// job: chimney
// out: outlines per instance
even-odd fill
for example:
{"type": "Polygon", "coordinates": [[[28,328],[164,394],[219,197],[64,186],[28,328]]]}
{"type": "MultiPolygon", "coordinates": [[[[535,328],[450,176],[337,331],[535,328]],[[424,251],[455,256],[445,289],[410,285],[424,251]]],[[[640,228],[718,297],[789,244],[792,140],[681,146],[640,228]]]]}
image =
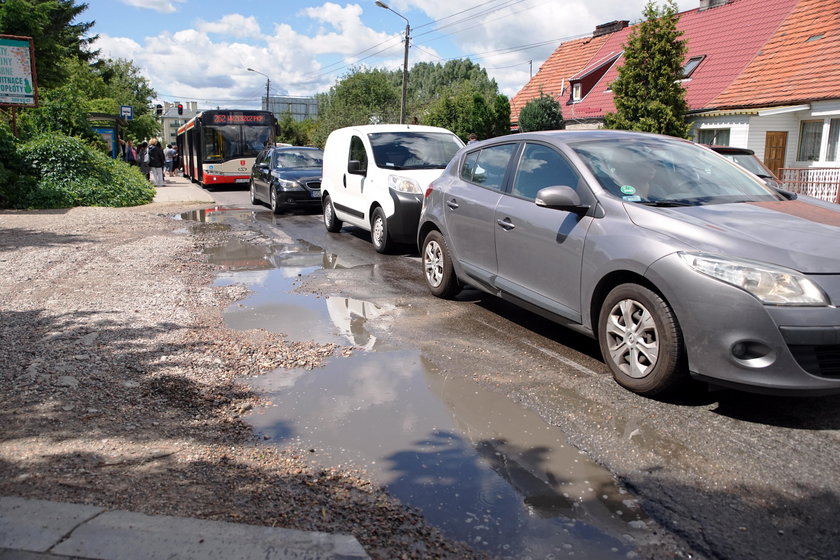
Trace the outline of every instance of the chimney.
{"type": "Polygon", "coordinates": [[[698,11],[704,11],[713,8],[725,5],[729,3],[729,0],[700,0],[699,5],[698,11]]]}
{"type": "Polygon", "coordinates": [[[602,24],[596,26],[595,30],[593,33],[593,37],[597,37],[610,34],[615,32],[620,31],[628,26],[629,21],[625,20],[618,20],[602,24]]]}

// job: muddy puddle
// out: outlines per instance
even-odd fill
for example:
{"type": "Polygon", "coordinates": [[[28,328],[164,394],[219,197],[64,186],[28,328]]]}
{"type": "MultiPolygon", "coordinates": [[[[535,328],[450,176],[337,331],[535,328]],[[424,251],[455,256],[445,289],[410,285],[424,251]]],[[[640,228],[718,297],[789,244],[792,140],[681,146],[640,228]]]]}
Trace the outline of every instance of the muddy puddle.
{"type": "Polygon", "coordinates": [[[295,293],[296,280],[320,270],[340,268],[341,258],[303,241],[259,247],[238,242],[208,251],[208,258],[226,267],[216,282],[246,284],[252,292],[249,297],[229,307],[224,322],[234,329],[262,328],[287,334],[291,340],[328,342],[359,347],[351,357],[332,357],[322,369],[280,369],[249,381],[272,405],[252,411],[246,420],[269,442],[315,450],[309,455],[314,464],[361,469],[405,504],[422,509],[424,516],[451,537],[498,556],[513,558],[622,558],[631,555],[637,539],[650,540],[645,518],[633,496],[618,487],[609,473],[566,442],[563,433],[508,397],[484,389],[469,379],[469,372],[441,371],[415,347],[395,348],[382,333],[399,328],[400,307],[386,303],[295,293]]]}

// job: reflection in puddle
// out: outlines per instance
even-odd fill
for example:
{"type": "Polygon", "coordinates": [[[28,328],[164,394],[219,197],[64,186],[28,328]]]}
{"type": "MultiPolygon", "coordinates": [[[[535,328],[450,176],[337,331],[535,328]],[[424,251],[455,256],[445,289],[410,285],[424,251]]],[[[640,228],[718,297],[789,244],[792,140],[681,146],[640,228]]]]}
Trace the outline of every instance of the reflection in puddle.
{"type": "MultiPolygon", "coordinates": [[[[586,558],[622,557],[633,551],[626,535],[643,536],[644,518],[631,496],[619,490],[608,472],[566,443],[562,433],[519,404],[463,378],[438,371],[415,350],[397,350],[373,334],[393,329],[396,306],[340,297],[324,297],[293,293],[296,280],[317,270],[340,268],[340,258],[304,241],[263,246],[233,241],[207,251],[208,260],[227,269],[215,280],[218,285],[237,283],[249,286],[252,295],[226,309],[224,321],[231,329],[264,329],[286,334],[291,341],[349,344],[373,351],[333,359],[317,370],[280,369],[252,381],[253,386],[275,404],[254,411],[248,419],[256,430],[281,444],[292,442],[317,451],[314,456],[323,466],[348,465],[367,470],[371,477],[408,505],[421,508],[426,518],[452,537],[499,556],[544,558],[575,555],[586,558]]],[[[213,213],[203,215],[205,220],[217,220],[213,213]]]]}
{"type": "Polygon", "coordinates": [[[335,358],[323,368],[311,371],[279,369],[269,375],[253,379],[251,384],[274,404],[253,413],[248,419],[257,431],[282,443],[290,441],[315,450],[320,465],[348,464],[363,469],[405,503],[422,509],[425,517],[451,536],[494,554],[519,558],[574,553],[585,558],[620,557],[632,549],[620,537],[636,532],[628,523],[641,521],[641,514],[628,495],[620,492],[609,474],[564,441],[562,432],[504,396],[490,392],[463,378],[442,373],[413,350],[358,354],[348,358],[335,358]]]}

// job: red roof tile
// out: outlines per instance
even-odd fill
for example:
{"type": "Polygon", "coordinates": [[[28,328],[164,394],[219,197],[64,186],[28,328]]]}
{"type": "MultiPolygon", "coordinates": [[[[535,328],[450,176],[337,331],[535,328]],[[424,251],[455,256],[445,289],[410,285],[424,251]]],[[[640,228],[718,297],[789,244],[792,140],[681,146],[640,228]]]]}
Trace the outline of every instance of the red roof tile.
{"type": "Polygon", "coordinates": [[[775,34],[739,76],[708,105],[714,108],[721,108],[793,104],[808,101],[840,97],[840,3],[836,0],[800,0],[775,34]]]}
{"type": "Polygon", "coordinates": [[[562,43],[543,64],[537,73],[511,100],[511,118],[514,122],[518,121],[518,114],[527,102],[540,96],[540,91],[559,100],[562,88],[568,89],[568,81],[570,77],[579,72],[589,63],[594,53],[598,50],[607,36],[596,37],[587,37],[562,43]]]}
{"type": "MultiPolygon", "coordinates": [[[[706,55],[689,80],[683,82],[689,108],[695,110],[704,109],[740,75],[779,28],[796,5],[798,0],[731,0],[729,4],[701,11],[696,9],[681,13],[678,26],[687,42],[687,60],[693,57],[706,55]]],[[[562,99],[564,117],[568,120],[600,118],[606,113],[615,110],[611,93],[606,87],[617,78],[617,68],[624,62],[622,57],[617,62],[581,102],[567,106],[568,95],[562,99]]],[[[600,49],[590,57],[589,61],[605,59],[611,54],[623,50],[626,40],[634,26],[604,37],[600,49]]],[[[515,98],[520,108],[529,100],[539,95],[530,82],[515,98]]],[[[838,4],[836,0],[800,0],[804,3],[838,4]]],[[[558,51],[572,50],[569,42],[559,46],[558,51]]],[[[555,92],[559,89],[559,76],[550,85],[555,92]]],[[[574,58],[574,53],[566,52],[565,57],[574,58]]],[[[543,81],[543,89],[547,91],[550,86],[543,81]]]]}

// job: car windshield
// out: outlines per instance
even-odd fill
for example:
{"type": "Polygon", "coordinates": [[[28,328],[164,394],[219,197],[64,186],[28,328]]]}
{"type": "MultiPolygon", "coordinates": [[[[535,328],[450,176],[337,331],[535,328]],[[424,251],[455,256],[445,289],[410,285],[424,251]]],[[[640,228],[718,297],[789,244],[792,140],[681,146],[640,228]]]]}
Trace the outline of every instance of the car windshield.
{"type": "Polygon", "coordinates": [[[375,133],[369,134],[375,161],[377,167],[393,169],[444,169],[455,154],[463,145],[458,137],[451,133],[399,131],[400,132],[375,133]]]}
{"type": "Polygon", "coordinates": [[[667,206],[695,205],[784,200],[781,196],[770,189],[752,175],[712,153],[694,144],[655,136],[630,140],[603,139],[574,143],[570,145],[607,192],[628,202],[667,206]]]}
{"type": "Polygon", "coordinates": [[[276,155],[275,166],[277,168],[293,169],[296,168],[322,168],[323,152],[320,150],[311,149],[309,150],[286,150],[278,151],[276,155]]]}

